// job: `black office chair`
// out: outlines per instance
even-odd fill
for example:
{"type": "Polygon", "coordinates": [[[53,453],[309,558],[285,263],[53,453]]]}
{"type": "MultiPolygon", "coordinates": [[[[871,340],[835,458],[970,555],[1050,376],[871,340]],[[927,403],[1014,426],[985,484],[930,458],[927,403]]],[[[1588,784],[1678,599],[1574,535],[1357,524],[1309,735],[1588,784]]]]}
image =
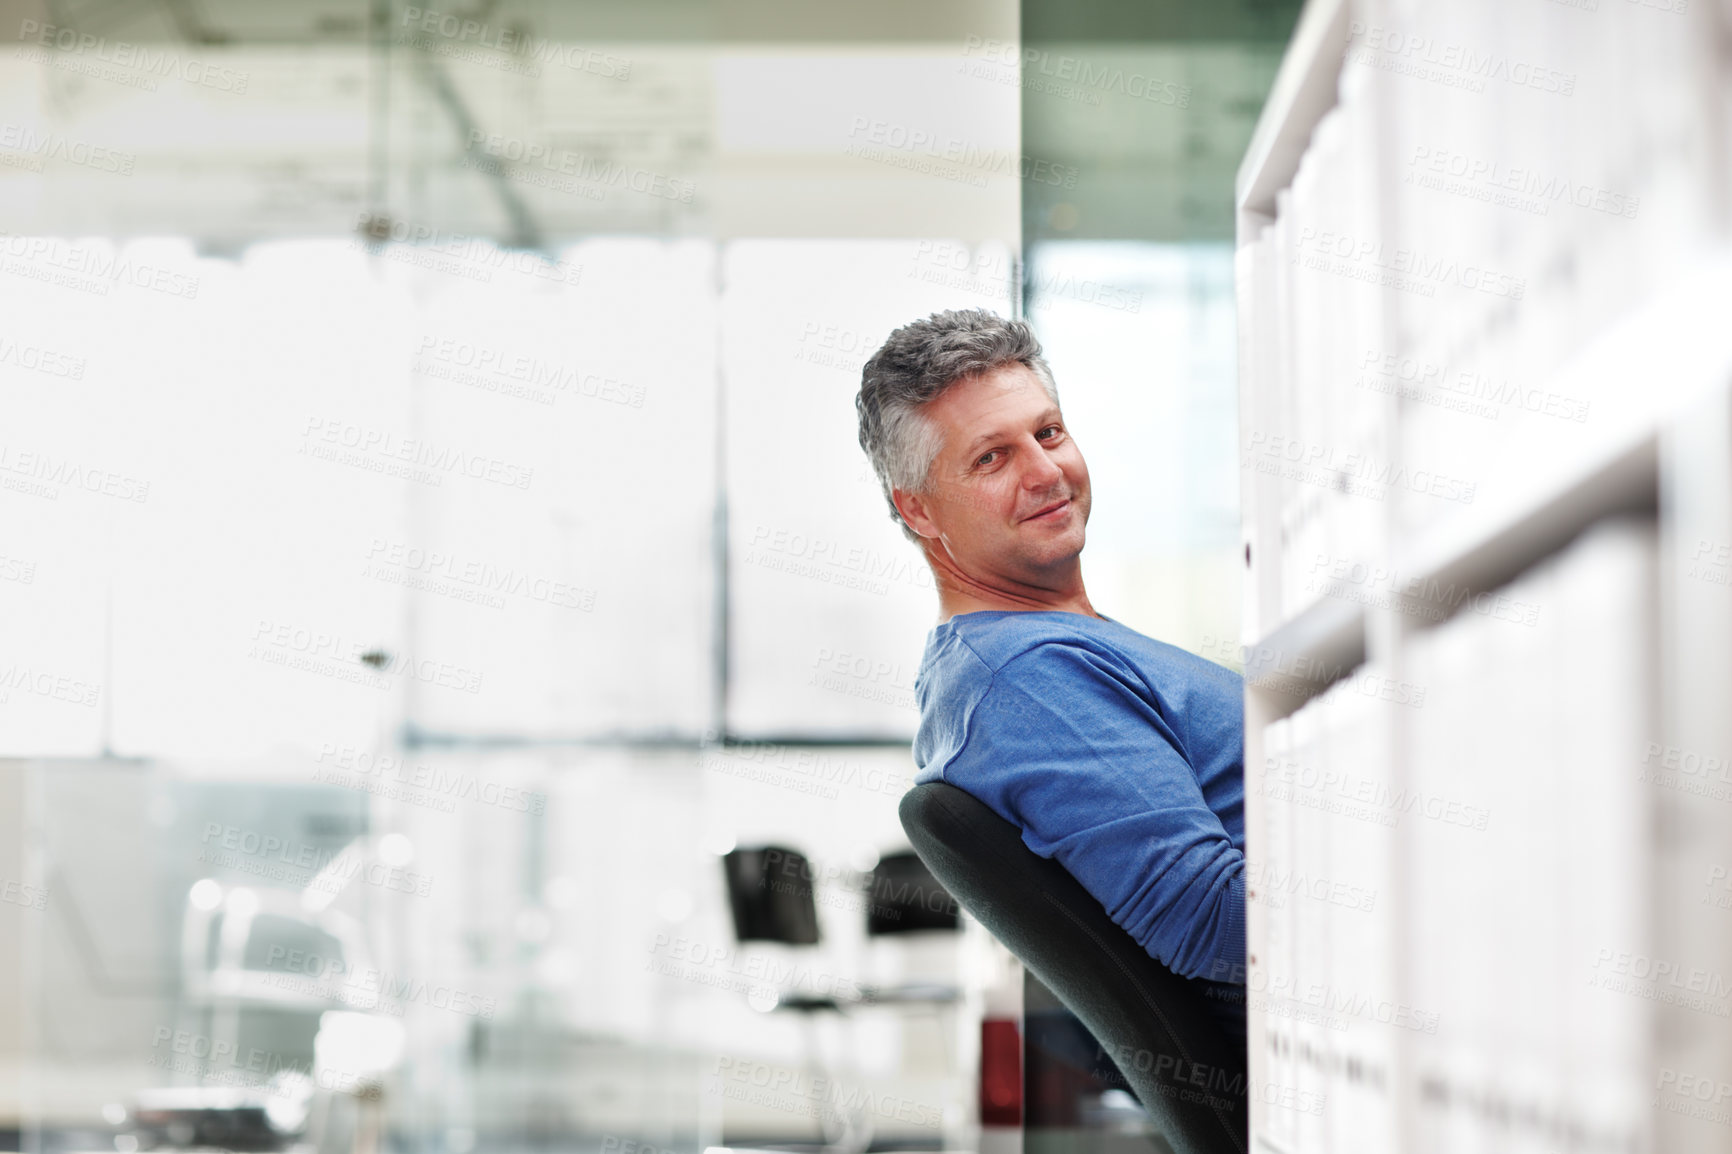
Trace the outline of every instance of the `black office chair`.
{"type": "Polygon", "coordinates": [[[960,927],[957,902],[937,881],[923,861],[913,851],[883,854],[867,879],[867,934],[873,937],[931,932],[956,932],[960,927]]]}
{"type": "MultiPolygon", "coordinates": [[[[734,849],[721,857],[736,937],[742,944],[757,941],[796,946],[816,945],[820,939],[814,888],[814,872],[808,859],[799,852],[779,845],[734,849]]],[[[796,1012],[803,1019],[808,1077],[814,1086],[830,1083],[820,1060],[815,1017],[826,1012],[845,1016],[849,1004],[860,999],[790,988],[776,991],[775,1010],[796,1012]]],[[[862,1154],[872,1139],[872,1121],[861,1103],[840,1104],[814,1113],[826,1154],[862,1154]]]]}
{"type": "Polygon", "coordinates": [[[817,944],[819,938],[813,886],[813,872],[807,859],[798,852],[778,845],[758,848],[737,848],[723,855],[723,867],[737,939],[742,942],[766,941],[797,945],[817,944]]]}
{"type": "MultiPolygon", "coordinates": [[[[812,870],[808,859],[797,851],[779,846],[757,848],[737,848],[723,855],[722,861],[736,938],[741,944],[757,941],[796,945],[816,945],[819,939],[812,870]]],[[[792,989],[777,991],[776,1009],[800,1012],[841,1011],[841,1004],[835,996],[792,989]]]]}
{"type": "Polygon", "coordinates": [[[914,786],[900,801],[900,820],[918,854],[945,888],[1069,1007],[1090,1030],[1176,1154],[1244,1154],[1248,1146],[1248,1082],[1243,1034],[1227,1024],[1243,1013],[1243,1003],[1223,1006],[1222,995],[1242,997],[1242,987],[1183,978],[1149,956],[1063,867],[1028,850],[1017,827],[962,790],[940,781],[914,786]]]}

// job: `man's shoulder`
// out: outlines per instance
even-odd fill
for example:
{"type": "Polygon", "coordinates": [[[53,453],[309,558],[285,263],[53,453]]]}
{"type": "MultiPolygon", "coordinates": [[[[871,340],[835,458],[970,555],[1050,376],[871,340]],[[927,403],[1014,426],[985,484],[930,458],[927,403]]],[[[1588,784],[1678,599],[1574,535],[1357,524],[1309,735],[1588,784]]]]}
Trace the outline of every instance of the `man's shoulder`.
{"type": "MultiPolygon", "coordinates": [[[[1077,615],[987,611],[958,615],[931,630],[914,687],[921,716],[914,747],[920,782],[940,777],[944,766],[967,744],[974,710],[1005,678],[1000,676],[1011,663],[1051,648],[1055,644],[1082,643],[1085,634],[1068,622],[1043,620],[1048,617],[1077,615]]],[[[1018,671],[1027,667],[1026,661],[1017,664],[1018,671]]]]}

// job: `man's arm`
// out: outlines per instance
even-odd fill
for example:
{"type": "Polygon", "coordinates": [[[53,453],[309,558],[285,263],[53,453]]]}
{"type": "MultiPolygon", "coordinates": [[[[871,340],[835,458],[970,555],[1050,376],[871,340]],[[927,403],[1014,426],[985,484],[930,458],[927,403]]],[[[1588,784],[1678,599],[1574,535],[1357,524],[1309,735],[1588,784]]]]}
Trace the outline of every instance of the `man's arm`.
{"type": "Polygon", "coordinates": [[[1049,643],[1037,647],[1003,665],[972,713],[963,747],[944,769],[943,777],[1022,826],[1024,843],[1040,856],[1055,857],[1147,952],[1182,976],[1243,981],[1245,945],[1244,859],[1205,800],[1170,728],[1141,693],[1135,675],[1112,658],[1076,645],[1049,643]]]}

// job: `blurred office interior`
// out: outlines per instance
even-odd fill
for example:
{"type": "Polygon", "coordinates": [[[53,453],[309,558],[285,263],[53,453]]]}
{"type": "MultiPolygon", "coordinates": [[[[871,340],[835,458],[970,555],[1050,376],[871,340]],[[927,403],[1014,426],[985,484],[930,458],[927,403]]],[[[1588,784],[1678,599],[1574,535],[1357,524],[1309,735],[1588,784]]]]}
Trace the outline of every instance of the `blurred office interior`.
{"type": "MultiPolygon", "coordinates": [[[[989,1051],[1026,1009],[1016,961],[908,869],[896,803],[910,779],[914,673],[937,608],[929,574],[893,524],[854,434],[861,362],[895,326],[938,309],[981,306],[1033,320],[1095,479],[1087,577],[1102,610],[1151,635],[1236,666],[1241,598],[1233,261],[1233,179],[1295,20],[1294,0],[797,4],[773,0],[512,0],[443,9],[347,0],[32,0],[0,17],[0,344],[0,614],[6,636],[0,697],[0,1148],[45,1153],[202,1148],[465,1154],[517,1150],[696,1154],[712,1147],[988,1149],[1019,1086],[989,1051]],[[729,869],[770,871],[798,901],[755,927],[728,890],[729,869]]],[[[1124,1090],[1074,1069],[1028,1100],[1025,1123],[1088,1149],[1163,1149],[1124,1090]]]]}

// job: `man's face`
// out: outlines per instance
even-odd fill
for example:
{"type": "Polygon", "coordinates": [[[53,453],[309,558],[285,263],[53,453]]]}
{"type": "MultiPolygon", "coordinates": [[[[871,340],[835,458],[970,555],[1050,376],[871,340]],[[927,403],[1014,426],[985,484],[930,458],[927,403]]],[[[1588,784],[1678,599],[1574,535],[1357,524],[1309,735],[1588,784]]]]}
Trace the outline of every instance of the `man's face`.
{"type": "Polygon", "coordinates": [[[1031,369],[1016,363],[954,384],[925,407],[925,414],[942,432],[942,445],[929,473],[929,493],[904,502],[903,512],[920,536],[939,539],[965,573],[990,582],[996,579],[1038,585],[1069,566],[1082,550],[1090,504],[1089,470],[1060,413],[1031,369]]]}

